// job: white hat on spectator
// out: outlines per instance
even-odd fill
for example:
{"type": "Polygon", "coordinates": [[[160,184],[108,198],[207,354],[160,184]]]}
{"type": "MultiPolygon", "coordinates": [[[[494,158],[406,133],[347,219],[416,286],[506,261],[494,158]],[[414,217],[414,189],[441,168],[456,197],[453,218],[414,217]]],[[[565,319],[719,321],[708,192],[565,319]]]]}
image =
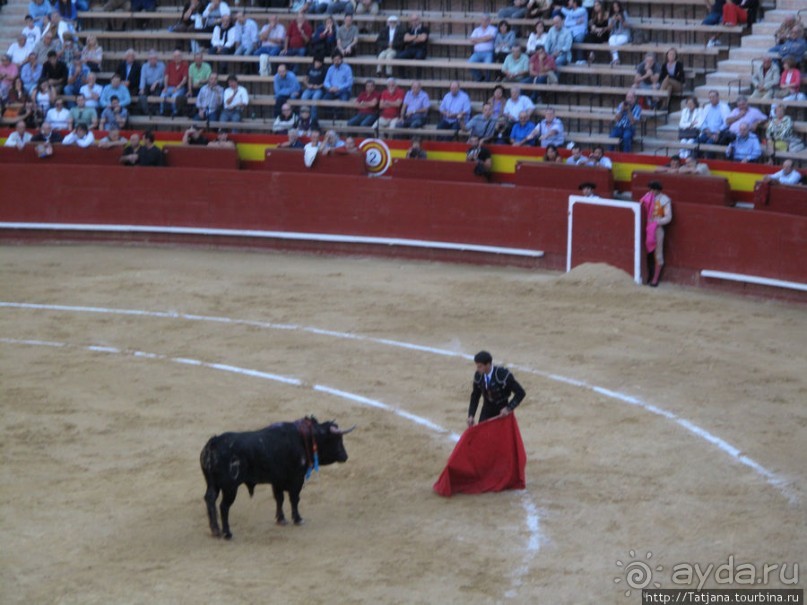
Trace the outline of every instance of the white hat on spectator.
{"type": "Polygon", "coordinates": [[[398,18],[396,15],[390,15],[387,20],[387,22],[396,22],[397,24],[398,18]]]}

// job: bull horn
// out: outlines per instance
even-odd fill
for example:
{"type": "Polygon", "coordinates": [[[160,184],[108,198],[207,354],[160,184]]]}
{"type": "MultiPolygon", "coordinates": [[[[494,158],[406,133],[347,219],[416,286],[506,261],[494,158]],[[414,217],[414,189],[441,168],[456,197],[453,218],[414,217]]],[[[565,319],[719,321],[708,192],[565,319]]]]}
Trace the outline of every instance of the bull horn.
{"type": "Polygon", "coordinates": [[[352,427],[346,430],[341,430],[336,427],[332,426],[330,430],[334,434],[344,435],[349,433],[356,429],[358,425],[353,425],[352,427]]]}

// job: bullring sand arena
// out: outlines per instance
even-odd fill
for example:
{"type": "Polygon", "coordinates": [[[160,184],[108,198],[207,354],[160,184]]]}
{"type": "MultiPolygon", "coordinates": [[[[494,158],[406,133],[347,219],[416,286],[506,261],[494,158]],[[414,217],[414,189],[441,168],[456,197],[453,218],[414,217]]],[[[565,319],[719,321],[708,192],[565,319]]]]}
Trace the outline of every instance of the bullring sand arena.
{"type": "MultiPolygon", "coordinates": [[[[663,283],[659,289],[637,287],[627,275],[604,265],[584,265],[567,274],[518,269],[282,253],[123,246],[0,246],[0,392],[2,436],[0,443],[0,602],[7,604],[489,604],[629,604],[641,601],[627,567],[647,563],[649,586],[674,587],[670,571],[678,564],[786,564],[785,581],[793,578],[793,563],[807,564],[807,306],[704,292],[663,283]],[[232,542],[210,537],[198,454],[209,436],[228,430],[248,430],[309,414],[359,428],[344,439],[349,461],[322,468],[301,492],[302,527],[277,527],[270,486],[258,486],[252,499],[242,487],[231,511],[232,542]],[[517,414],[528,456],[526,490],[442,499],[431,490],[465,424],[475,352],[483,348],[512,369],[528,393],[517,414]]],[[[790,587],[775,571],[766,586],[790,587]]]]}

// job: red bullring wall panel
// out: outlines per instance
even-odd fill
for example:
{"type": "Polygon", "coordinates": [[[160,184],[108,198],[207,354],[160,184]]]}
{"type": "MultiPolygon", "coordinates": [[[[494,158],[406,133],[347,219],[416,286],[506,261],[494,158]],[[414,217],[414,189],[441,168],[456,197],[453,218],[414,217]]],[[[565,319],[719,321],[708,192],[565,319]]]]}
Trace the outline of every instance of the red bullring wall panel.
{"type": "MultiPolygon", "coordinates": [[[[563,270],[566,262],[568,192],[537,187],[329,174],[182,168],[153,169],[50,164],[44,173],[42,164],[0,164],[4,192],[0,202],[0,222],[70,223],[254,230],[394,238],[493,246],[545,252],[541,259],[503,256],[402,250],[400,255],[534,266],[563,270]],[[29,183],[41,180],[47,174],[49,195],[31,196],[29,183]]],[[[674,220],[667,233],[667,277],[697,285],[701,269],[715,269],[807,284],[807,217],[678,202],[674,199],[674,220]]],[[[599,217],[596,210],[574,236],[606,244],[624,226],[599,217]]],[[[218,240],[196,236],[193,241],[254,246],[284,244],[234,237],[218,240]]],[[[0,234],[4,240],[34,237],[54,239],[53,233],[35,233],[4,229],[0,234]]],[[[308,248],[345,251],[345,245],[319,242],[308,248]]],[[[156,239],[133,234],[114,236],[137,240],[156,239]]],[[[109,238],[85,233],[82,238],[109,238]]],[[[160,236],[160,241],[172,241],[171,236],[160,236]]],[[[372,252],[374,248],[362,246],[362,251],[372,252]]]]}

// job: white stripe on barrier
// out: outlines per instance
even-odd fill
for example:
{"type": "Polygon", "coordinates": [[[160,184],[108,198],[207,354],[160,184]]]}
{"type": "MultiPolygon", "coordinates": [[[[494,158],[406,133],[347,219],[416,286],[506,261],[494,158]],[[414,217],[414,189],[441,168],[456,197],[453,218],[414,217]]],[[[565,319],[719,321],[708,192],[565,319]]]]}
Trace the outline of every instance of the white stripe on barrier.
{"type": "Polygon", "coordinates": [[[807,291],[807,284],[758,276],[711,270],[701,270],[700,274],[702,277],[726,280],[767,286],[790,289],[802,291],[807,291]]]}

